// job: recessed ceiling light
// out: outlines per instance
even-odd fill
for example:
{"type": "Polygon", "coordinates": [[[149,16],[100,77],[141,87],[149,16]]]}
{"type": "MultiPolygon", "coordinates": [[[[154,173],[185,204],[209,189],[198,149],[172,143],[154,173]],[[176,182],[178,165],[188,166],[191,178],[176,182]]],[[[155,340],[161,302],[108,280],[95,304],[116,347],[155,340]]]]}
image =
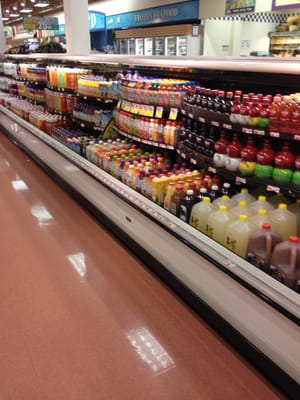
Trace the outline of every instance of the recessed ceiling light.
{"type": "Polygon", "coordinates": [[[28,8],[27,9],[25,8],[23,9],[22,10],[21,8],[20,13],[27,13],[27,14],[32,12],[32,9],[28,8]]]}
{"type": "Polygon", "coordinates": [[[49,6],[49,2],[45,1],[47,2],[42,2],[40,1],[36,3],[35,2],[34,7],[37,7],[42,8],[47,7],[49,6]]]}
{"type": "Polygon", "coordinates": [[[13,8],[12,6],[13,10],[17,10],[18,9],[17,6],[13,6],[13,8]]]}

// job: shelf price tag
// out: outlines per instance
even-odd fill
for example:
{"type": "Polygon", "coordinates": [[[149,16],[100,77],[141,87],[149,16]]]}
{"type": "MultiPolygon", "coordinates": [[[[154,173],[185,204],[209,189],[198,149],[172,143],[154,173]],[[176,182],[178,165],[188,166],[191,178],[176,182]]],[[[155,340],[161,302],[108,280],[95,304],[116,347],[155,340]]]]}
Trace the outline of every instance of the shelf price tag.
{"type": "Polygon", "coordinates": [[[214,126],[219,127],[220,123],[219,125],[219,122],[215,121],[211,121],[211,125],[214,126]]]}
{"type": "Polygon", "coordinates": [[[228,124],[223,124],[223,128],[225,129],[232,130],[232,125],[228,124]]]}
{"type": "Polygon", "coordinates": [[[197,161],[195,159],[191,158],[190,161],[192,164],[197,165],[197,161]]]}
{"type": "Polygon", "coordinates": [[[295,138],[293,139],[299,141],[300,139],[300,135],[294,135],[293,137],[295,138]]]}
{"type": "Polygon", "coordinates": [[[278,193],[280,192],[280,188],[275,186],[269,185],[268,185],[266,189],[268,191],[272,191],[278,193]]]}
{"type": "Polygon", "coordinates": [[[171,108],[170,110],[169,119],[172,120],[176,120],[178,115],[178,108],[171,108]]]}
{"type": "Polygon", "coordinates": [[[280,133],[279,132],[271,131],[269,133],[270,137],[280,138],[278,137],[280,137],[280,133]]]}
{"type": "Polygon", "coordinates": [[[208,169],[208,171],[214,173],[214,175],[217,171],[215,170],[217,169],[211,166],[209,166],[208,169]]]}
{"type": "Polygon", "coordinates": [[[236,264],[231,261],[232,260],[227,260],[225,264],[226,267],[230,269],[234,269],[236,268],[236,264]]]}
{"type": "Polygon", "coordinates": [[[207,122],[206,121],[205,118],[201,117],[198,117],[198,120],[203,123],[207,122]]]}
{"type": "Polygon", "coordinates": [[[240,183],[245,184],[247,183],[247,179],[242,177],[237,176],[235,180],[236,180],[236,183],[240,183]]]}
{"type": "Polygon", "coordinates": [[[242,130],[243,133],[249,134],[253,134],[253,130],[245,127],[243,127],[242,130]]]}
{"type": "Polygon", "coordinates": [[[192,113],[188,113],[188,117],[192,119],[194,118],[194,115],[192,113]]]}
{"type": "Polygon", "coordinates": [[[259,130],[255,129],[254,131],[253,129],[253,133],[256,135],[265,136],[265,131],[261,130],[259,130]]]}
{"type": "Polygon", "coordinates": [[[162,118],[163,112],[163,107],[156,107],[155,119],[156,118],[162,118]]]}
{"type": "Polygon", "coordinates": [[[180,155],[181,157],[185,159],[186,158],[186,154],[182,152],[180,155]]]}

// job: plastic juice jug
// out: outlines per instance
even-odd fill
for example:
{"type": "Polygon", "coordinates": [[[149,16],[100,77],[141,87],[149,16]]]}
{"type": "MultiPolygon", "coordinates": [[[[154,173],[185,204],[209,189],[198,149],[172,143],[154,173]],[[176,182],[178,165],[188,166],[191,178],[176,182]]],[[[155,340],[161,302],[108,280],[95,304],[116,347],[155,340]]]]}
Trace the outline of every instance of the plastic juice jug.
{"type": "Polygon", "coordinates": [[[182,200],[185,195],[183,190],[183,186],[181,184],[177,184],[176,186],[176,190],[175,191],[171,197],[170,206],[170,212],[178,217],[179,217],[180,213],[180,207],[182,200]]]}
{"type": "Polygon", "coordinates": [[[290,204],[291,202],[291,200],[283,194],[279,192],[268,198],[268,203],[270,203],[275,209],[281,203],[290,204]]]}
{"type": "Polygon", "coordinates": [[[298,198],[295,203],[290,204],[288,207],[289,211],[296,215],[297,219],[297,234],[298,238],[300,235],[300,199],[298,198]]]}
{"type": "Polygon", "coordinates": [[[164,198],[164,202],[163,206],[166,210],[170,210],[170,204],[171,198],[174,193],[176,189],[176,187],[175,183],[171,181],[172,182],[169,182],[166,192],[166,194],[164,198]]]}
{"type": "Polygon", "coordinates": [[[188,189],[186,193],[186,195],[182,200],[180,207],[180,209],[179,218],[185,222],[189,223],[191,212],[193,205],[197,202],[197,198],[198,197],[194,196],[194,192],[192,189],[188,189]]]}
{"type": "Polygon", "coordinates": [[[269,272],[270,265],[272,253],[275,246],[282,240],[280,235],[272,230],[271,229],[271,225],[265,222],[260,229],[256,230],[250,234],[248,243],[247,256],[247,260],[252,264],[266,272],[269,272]]]}
{"type": "Polygon", "coordinates": [[[225,243],[227,248],[237,254],[242,258],[246,258],[249,236],[251,231],[247,215],[240,215],[238,220],[231,223],[227,226],[226,235],[225,233],[226,241],[225,243]]]}
{"type": "Polygon", "coordinates": [[[274,209],[274,206],[267,201],[266,196],[260,195],[257,200],[249,204],[249,208],[255,213],[257,213],[259,209],[264,209],[268,211],[270,211],[274,209]]]}
{"type": "Polygon", "coordinates": [[[248,204],[245,200],[241,200],[239,203],[230,209],[230,213],[237,219],[239,219],[239,216],[242,215],[246,215],[249,217],[253,216],[253,211],[249,208],[248,204]]]}
{"type": "Polygon", "coordinates": [[[220,205],[224,205],[228,208],[226,209],[232,209],[236,204],[236,202],[229,197],[230,196],[224,195],[222,196],[217,198],[213,201],[213,205],[218,209],[220,205]]]}
{"type": "Polygon", "coordinates": [[[234,218],[227,209],[227,206],[221,205],[218,210],[213,212],[208,216],[207,223],[207,232],[208,236],[212,238],[221,244],[226,245],[226,231],[229,224],[234,221],[234,218]]]}
{"type": "Polygon", "coordinates": [[[283,241],[287,240],[291,236],[297,236],[297,216],[287,209],[287,204],[283,203],[280,203],[277,209],[274,210],[269,213],[269,217],[271,225],[273,230],[281,235],[283,241]]]}
{"type": "Polygon", "coordinates": [[[203,233],[207,234],[207,221],[208,217],[212,212],[216,210],[211,201],[210,197],[206,196],[204,196],[201,202],[195,204],[192,209],[190,217],[190,223],[193,227],[197,229],[203,233]]]}
{"type": "Polygon", "coordinates": [[[254,201],[256,200],[255,197],[250,194],[247,188],[242,188],[241,191],[233,196],[232,195],[232,200],[236,201],[238,204],[238,202],[243,200],[247,202],[249,204],[254,201]]]}
{"type": "Polygon", "coordinates": [[[299,291],[300,271],[300,245],[299,238],[295,236],[290,236],[288,240],[282,242],[275,246],[271,259],[270,271],[272,276],[286,285],[292,289],[299,291]]]}
{"type": "Polygon", "coordinates": [[[269,223],[270,225],[270,219],[269,221],[268,213],[266,209],[260,209],[257,214],[252,215],[254,216],[249,217],[249,222],[251,226],[251,230],[254,231],[261,229],[261,228],[264,223],[269,223]]]}

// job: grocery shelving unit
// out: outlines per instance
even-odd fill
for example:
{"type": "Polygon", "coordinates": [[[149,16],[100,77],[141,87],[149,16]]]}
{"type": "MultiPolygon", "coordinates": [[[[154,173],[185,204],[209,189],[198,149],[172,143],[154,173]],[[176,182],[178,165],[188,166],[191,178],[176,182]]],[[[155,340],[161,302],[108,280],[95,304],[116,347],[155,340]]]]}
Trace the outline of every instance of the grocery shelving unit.
{"type": "MultiPolygon", "coordinates": [[[[91,211],[143,259],[149,267],[163,279],[202,316],[292,398],[297,398],[300,379],[300,331],[299,327],[300,313],[300,296],[220,245],[114,178],[54,139],[28,123],[0,105],[1,128],[42,166],[70,191],[91,211]]],[[[231,88],[235,85],[251,86],[253,91],[256,87],[271,88],[276,92],[279,87],[286,92],[295,91],[300,80],[297,61],[289,60],[282,62],[272,59],[233,59],[157,57],[97,56],[75,58],[59,55],[38,55],[43,63],[53,63],[53,56],[56,63],[64,63],[116,71],[120,69],[138,69],[143,74],[150,73],[162,76],[187,77],[210,83],[218,87],[231,88]]],[[[25,58],[17,56],[12,59],[17,61],[25,58]]]]}

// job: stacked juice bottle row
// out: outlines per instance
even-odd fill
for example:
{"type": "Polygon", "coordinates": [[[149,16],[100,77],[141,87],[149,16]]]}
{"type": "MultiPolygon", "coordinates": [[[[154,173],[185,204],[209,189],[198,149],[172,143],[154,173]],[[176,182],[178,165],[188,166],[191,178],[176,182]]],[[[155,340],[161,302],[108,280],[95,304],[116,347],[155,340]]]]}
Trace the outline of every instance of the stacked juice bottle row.
{"type": "Polygon", "coordinates": [[[45,102],[47,106],[48,107],[53,110],[59,111],[59,112],[72,114],[73,110],[74,100],[74,96],[71,94],[64,93],[52,90],[45,88],[45,102]]]}
{"type": "Polygon", "coordinates": [[[110,80],[108,81],[102,74],[101,76],[95,75],[88,75],[84,76],[78,76],[78,86],[77,90],[79,94],[86,96],[109,99],[117,99],[118,88],[117,81],[110,80]]]}
{"type": "Polygon", "coordinates": [[[131,74],[130,70],[125,77],[121,72],[118,76],[119,82],[119,87],[120,97],[127,100],[138,103],[163,106],[172,107],[181,107],[186,88],[187,86],[193,84],[189,81],[173,79],[163,79],[140,76],[138,72],[131,74]]]}
{"type": "Polygon", "coordinates": [[[74,104],[73,111],[73,116],[76,118],[103,128],[108,124],[112,117],[112,111],[109,109],[101,108],[101,106],[97,104],[90,104],[82,102],[77,100],[74,104]]]}
{"type": "Polygon", "coordinates": [[[37,66],[36,65],[24,64],[20,63],[22,64],[19,64],[19,76],[23,79],[34,82],[46,82],[47,78],[46,68],[37,66]]]}
{"type": "Polygon", "coordinates": [[[74,90],[77,89],[78,80],[78,76],[83,75],[87,75],[91,73],[91,71],[87,69],[77,68],[70,68],[54,66],[49,66],[46,68],[47,76],[47,80],[50,86],[61,88],[74,90]]]}
{"type": "Polygon", "coordinates": [[[205,88],[199,86],[189,87],[184,98],[183,106],[187,113],[191,113],[196,117],[212,118],[212,114],[206,112],[215,112],[213,118],[222,121],[222,115],[227,115],[229,121],[233,124],[239,124],[243,126],[249,126],[249,128],[264,129],[285,133],[300,134],[300,110],[299,93],[295,93],[288,95],[284,95],[278,94],[274,96],[269,94],[242,93],[240,90],[225,92],[222,90],[205,88]]]}
{"type": "Polygon", "coordinates": [[[174,146],[177,144],[179,129],[181,125],[181,121],[176,121],[166,120],[162,119],[145,117],[134,114],[115,108],[114,113],[114,118],[116,126],[123,132],[143,139],[174,146]]]}

